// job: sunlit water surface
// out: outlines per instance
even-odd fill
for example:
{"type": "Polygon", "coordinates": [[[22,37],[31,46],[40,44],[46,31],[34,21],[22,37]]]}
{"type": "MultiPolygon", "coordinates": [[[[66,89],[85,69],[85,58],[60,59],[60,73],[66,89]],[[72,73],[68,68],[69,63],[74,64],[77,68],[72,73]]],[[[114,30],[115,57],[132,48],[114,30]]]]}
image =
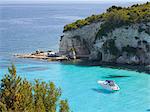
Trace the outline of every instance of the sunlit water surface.
{"type": "MultiPolygon", "coordinates": [[[[83,18],[92,14],[96,14],[103,11],[112,4],[98,4],[76,5],[67,5],[62,5],[1,5],[0,8],[0,80],[7,71],[7,67],[12,63],[16,64],[17,69],[17,73],[23,78],[25,78],[32,82],[36,79],[39,79],[47,82],[51,81],[55,82],[56,86],[62,88],[63,93],[62,97],[69,100],[70,107],[73,112],[143,112],[150,111],[150,74],[141,73],[130,71],[121,70],[115,69],[105,68],[98,66],[91,66],[93,67],[64,64],[57,62],[49,62],[36,60],[20,59],[16,59],[10,56],[16,53],[20,53],[31,52],[38,49],[50,49],[57,50],[58,48],[59,37],[62,33],[63,26],[75,20],[83,18]],[[112,93],[102,89],[97,83],[98,80],[105,80],[108,79],[115,80],[120,87],[120,91],[112,93]]],[[[120,4],[125,6],[130,4],[120,4]]]]}

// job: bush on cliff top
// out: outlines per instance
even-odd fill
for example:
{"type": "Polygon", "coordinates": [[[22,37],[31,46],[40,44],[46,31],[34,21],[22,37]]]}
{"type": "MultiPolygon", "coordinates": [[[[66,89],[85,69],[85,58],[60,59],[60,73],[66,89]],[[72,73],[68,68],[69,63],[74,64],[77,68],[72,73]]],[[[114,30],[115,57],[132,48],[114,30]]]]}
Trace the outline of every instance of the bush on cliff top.
{"type": "MultiPolygon", "coordinates": [[[[84,19],[80,20],[77,20],[76,22],[69,24],[65,26],[64,27],[64,32],[67,31],[74,30],[72,29],[77,29],[83,26],[93,23],[93,22],[102,21],[104,22],[104,26],[101,27],[104,27],[103,31],[107,26],[108,28],[106,29],[112,29],[118,27],[120,27],[122,25],[132,23],[141,22],[145,22],[150,21],[150,2],[147,2],[147,3],[139,5],[137,4],[130,7],[125,8],[114,6],[113,6],[107,9],[107,12],[102,14],[97,15],[93,15],[84,19]],[[112,26],[109,26],[110,25],[112,26]]],[[[105,34],[105,31],[104,32],[105,34]]]]}
{"type": "Polygon", "coordinates": [[[0,89],[0,112],[56,112],[58,104],[59,106],[59,112],[69,112],[69,107],[67,101],[68,100],[59,100],[61,95],[61,91],[60,88],[56,88],[54,84],[55,83],[49,82],[51,83],[40,82],[37,80],[35,81],[35,85],[33,85],[29,82],[26,80],[24,80],[16,74],[16,69],[14,65],[13,64],[11,68],[8,68],[9,74],[4,76],[5,77],[1,80],[0,89]],[[57,103],[60,102],[59,104],[57,103]]]}

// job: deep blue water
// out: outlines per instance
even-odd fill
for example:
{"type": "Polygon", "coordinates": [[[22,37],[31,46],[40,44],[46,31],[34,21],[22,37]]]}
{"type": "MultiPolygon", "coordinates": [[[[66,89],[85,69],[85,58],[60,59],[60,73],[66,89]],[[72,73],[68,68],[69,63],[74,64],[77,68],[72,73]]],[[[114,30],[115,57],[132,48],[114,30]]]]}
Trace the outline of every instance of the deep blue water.
{"type": "MultiPolygon", "coordinates": [[[[45,50],[51,49],[58,50],[59,41],[59,37],[62,35],[63,27],[66,24],[93,14],[100,13],[113,4],[63,4],[61,4],[53,4],[49,5],[0,5],[0,80],[3,76],[3,74],[7,73],[7,68],[12,62],[17,66],[18,73],[21,77],[26,78],[30,81],[33,82],[35,78],[43,80],[47,82],[50,81],[54,81],[56,85],[61,87],[63,91],[63,98],[67,98],[69,102],[72,111],[75,112],[140,112],[147,112],[150,108],[150,74],[140,73],[132,71],[121,70],[108,68],[104,68],[99,66],[95,66],[91,67],[64,64],[57,62],[49,62],[36,60],[24,59],[15,59],[12,55],[16,53],[26,53],[34,51],[38,49],[45,50]],[[121,89],[120,91],[113,93],[103,90],[96,82],[100,79],[104,80],[109,79],[115,80],[121,89]],[[111,75],[118,76],[125,76],[127,77],[114,78],[110,77],[111,75]]],[[[120,4],[126,6],[131,4],[129,3],[127,4],[120,4]]]]}

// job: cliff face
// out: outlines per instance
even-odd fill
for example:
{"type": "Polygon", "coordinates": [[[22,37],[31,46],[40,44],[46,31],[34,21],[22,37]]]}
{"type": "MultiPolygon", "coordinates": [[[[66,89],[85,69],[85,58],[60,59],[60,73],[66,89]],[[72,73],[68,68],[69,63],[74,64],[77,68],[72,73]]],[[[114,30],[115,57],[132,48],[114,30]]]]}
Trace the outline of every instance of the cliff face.
{"type": "Polygon", "coordinates": [[[98,23],[94,23],[90,24],[78,29],[65,32],[64,33],[60,42],[60,46],[59,50],[61,54],[67,55],[69,54],[71,49],[74,48],[77,56],[79,57],[86,56],[91,60],[96,60],[105,62],[109,62],[133,64],[150,64],[150,22],[145,23],[141,23],[124,26],[115,29],[110,32],[108,32],[106,36],[98,37],[96,36],[101,27],[102,22],[96,22],[98,23]]]}
{"type": "Polygon", "coordinates": [[[95,41],[96,35],[100,28],[101,22],[97,23],[93,23],[89,25],[87,25],[79,29],[68,31],[64,32],[63,36],[61,37],[59,49],[60,54],[68,55],[71,51],[72,48],[75,48],[76,54],[81,56],[81,57],[86,55],[86,56],[90,55],[90,52],[91,54],[93,48],[93,44],[95,41]]]}
{"type": "Polygon", "coordinates": [[[124,26],[116,29],[109,33],[107,35],[97,39],[94,45],[94,49],[96,50],[93,50],[94,53],[91,52],[90,59],[100,59],[101,61],[110,62],[120,63],[137,64],[150,64],[150,23],[144,23],[139,24],[135,24],[128,26],[124,26]],[[101,55],[100,56],[100,57],[97,56],[101,55]]]}
{"type": "Polygon", "coordinates": [[[64,33],[61,39],[60,44],[59,53],[65,55],[72,55],[72,52],[75,52],[76,56],[81,58],[86,57],[91,60],[95,60],[103,62],[108,62],[128,64],[150,64],[150,4],[148,1],[147,3],[139,5],[134,5],[130,7],[125,8],[113,6],[108,9],[107,9],[106,13],[105,13],[98,15],[93,15],[84,19],[80,20],[77,20],[76,22],[69,24],[64,27],[64,33]]]}

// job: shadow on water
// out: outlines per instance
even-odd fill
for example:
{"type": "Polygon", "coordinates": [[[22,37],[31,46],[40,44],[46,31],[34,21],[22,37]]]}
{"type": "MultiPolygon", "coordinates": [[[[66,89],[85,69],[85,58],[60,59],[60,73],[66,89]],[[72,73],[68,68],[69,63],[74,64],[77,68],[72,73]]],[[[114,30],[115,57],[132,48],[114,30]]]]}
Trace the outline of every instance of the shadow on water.
{"type": "Polygon", "coordinates": [[[150,74],[150,67],[148,67],[144,65],[134,65],[124,64],[112,63],[102,62],[96,61],[92,61],[85,59],[81,60],[71,61],[69,61],[62,62],[62,64],[69,65],[67,64],[74,65],[82,67],[86,67],[97,66],[115,69],[121,69],[131,71],[139,72],[143,72],[149,74],[150,74]]]}
{"type": "Polygon", "coordinates": [[[145,110],[148,111],[150,111],[150,109],[145,110]]]}
{"type": "Polygon", "coordinates": [[[104,89],[102,89],[92,88],[93,91],[100,93],[107,94],[111,94],[115,93],[115,92],[104,89]]]}
{"type": "Polygon", "coordinates": [[[122,78],[131,77],[129,76],[117,75],[109,75],[102,78],[122,78]]]}
{"type": "Polygon", "coordinates": [[[44,67],[25,67],[27,68],[22,68],[22,70],[28,72],[41,71],[48,70],[48,68],[44,67]]]}

